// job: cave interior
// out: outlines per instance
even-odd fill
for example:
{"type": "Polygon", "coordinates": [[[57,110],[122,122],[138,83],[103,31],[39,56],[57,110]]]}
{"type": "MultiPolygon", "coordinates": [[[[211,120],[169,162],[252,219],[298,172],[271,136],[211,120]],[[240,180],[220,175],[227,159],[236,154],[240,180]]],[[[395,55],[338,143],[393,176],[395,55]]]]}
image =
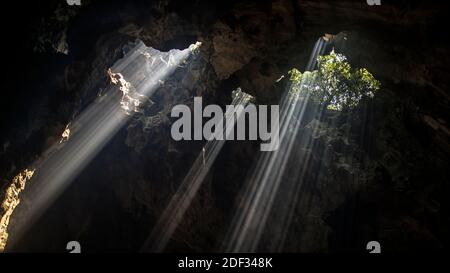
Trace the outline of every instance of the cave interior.
{"type": "MultiPolygon", "coordinates": [[[[219,1],[197,0],[81,0],[81,6],[69,5],[64,1],[51,0],[12,4],[8,9],[15,17],[2,17],[4,63],[0,147],[0,196],[2,201],[13,178],[27,169],[36,168],[9,220],[6,252],[66,252],[67,241],[79,241],[84,252],[138,252],[157,241],[156,250],[166,252],[212,252],[229,251],[314,253],[366,252],[367,241],[381,242],[383,251],[391,253],[441,251],[450,245],[450,141],[450,126],[449,37],[444,6],[438,2],[415,0],[381,1],[381,5],[370,5],[364,0],[322,1],[304,0],[239,0],[219,1]],[[281,151],[264,160],[259,141],[250,140],[214,142],[204,140],[176,141],[170,135],[174,120],[169,111],[177,104],[192,106],[194,97],[202,97],[204,104],[217,104],[223,108],[239,99],[259,105],[279,105],[290,85],[289,71],[294,68],[303,73],[316,44],[324,35],[332,40],[323,48],[323,54],[342,53],[353,68],[366,68],[381,85],[373,97],[363,99],[350,111],[336,111],[304,105],[292,107],[297,114],[294,133],[287,144],[281,139],[281,151]],[[37,204],[36,195],[76,158],[67,158],[45,175],[38,175],[50,151],[69,144],[77,135],[75,121],[100,104],[127,107],[128,113],[104,137],[104,143],[53,198],[51,202],[28,224],[28,212],[37,204]],[[132,78],[134,82],[144,82],[148,74],[157,75],[166,62],[174,62],[173,70],[155,80],[151,95],[138,103],[143,109],[133,109],[137,94],[125,93],[120,80],[132,78]],[[135,52],[142,54],[118,76],[116,68],[135,52]],[[156,56],[157,69],[146,70],[148,56],[156,56]],[[264,185],[266,181],[277,181],[276,185],[264,185]],[[270,176],[265,180],[258,178],[263,174],[270,176]]],[[[100,122],[105,108],[96,107],[85,119],[103,128],[108,121],[100,122]]],[[[99,136],[87,134],[88,140],[99,136]]]]}

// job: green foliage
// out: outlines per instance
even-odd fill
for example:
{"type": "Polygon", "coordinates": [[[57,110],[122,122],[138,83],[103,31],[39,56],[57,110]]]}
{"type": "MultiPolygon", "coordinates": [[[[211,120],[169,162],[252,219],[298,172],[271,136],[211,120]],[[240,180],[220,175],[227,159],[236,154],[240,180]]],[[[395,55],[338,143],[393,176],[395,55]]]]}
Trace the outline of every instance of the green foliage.
{"type": "Polygon", "coordinates": [[[318,70],[311,72],[302,73],[295,69],[289,70],[290,79],[292,83],[291,94],[295,94],[308,97],[314,101],[323,105],[330,109],[339,111],[346,110],[350,110],[357,106],[360,101],[364,98],[372,98],[375,92],[380,89],[380,84],[366,68],[352,68],[343,55],[333,52],[329,55],[318,57],[318,70]]]}
{"type": "Polygon", "coordinates": [[[294,82],[295,83],[300,83],[300,82],[302,78],[302,73],[298,70],[296,68],[292,68],[292,69],[288,71],[288,73],[290,77],[290,81],[294,82]]]}

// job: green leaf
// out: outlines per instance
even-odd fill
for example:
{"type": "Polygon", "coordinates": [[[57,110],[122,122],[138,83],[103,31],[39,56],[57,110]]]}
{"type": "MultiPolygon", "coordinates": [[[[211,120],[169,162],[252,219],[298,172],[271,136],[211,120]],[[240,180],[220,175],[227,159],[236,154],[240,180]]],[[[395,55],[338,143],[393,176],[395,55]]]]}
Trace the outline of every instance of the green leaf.
{"type": "Polygon", "coordinates": [[[299,96],[307,97],[331,110],[340,111],[354,109],[363,98],[372,98],[376,92],[380,89],[381,85],[366,68],[352,68],[343,54],[336,54],[333,50],[329,55],[318,57],[318,69],[315,71],[302,73],[294,68],[289,71],[290,79],[292,84],[290,93],[299,96]]]}

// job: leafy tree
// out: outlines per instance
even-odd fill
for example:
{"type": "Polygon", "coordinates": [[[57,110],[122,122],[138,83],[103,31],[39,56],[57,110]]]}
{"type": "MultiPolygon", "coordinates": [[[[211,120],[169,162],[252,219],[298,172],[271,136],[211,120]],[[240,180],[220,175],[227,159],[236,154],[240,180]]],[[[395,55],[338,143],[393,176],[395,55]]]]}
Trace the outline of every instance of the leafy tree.
{"type": "Polygon", "coordinates": [[[356,107],[362,98],[372,98],[381,85],[366,68],[352,68],[343,54],[337,54],[333,51],[330,55],[322,56],[318,57],[318,70],[302,73],[296,69],[289,70],[290,79],[292,83],[291,94],[307,97],[312,100],[325,106],[329,109],[339,111],[350,110],[356,107]]]}

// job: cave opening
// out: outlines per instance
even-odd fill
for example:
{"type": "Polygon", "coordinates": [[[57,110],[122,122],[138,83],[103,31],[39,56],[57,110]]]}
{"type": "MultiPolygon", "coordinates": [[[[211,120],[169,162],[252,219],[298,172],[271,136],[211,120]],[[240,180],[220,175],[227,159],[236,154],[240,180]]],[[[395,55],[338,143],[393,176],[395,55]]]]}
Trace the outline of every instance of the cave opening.
{"type": "Polygon", "coordinates": [[[41,155],[29,168],[31,175],[24,175],[30,180],[33,175],[32,183],[25,184],[27,179],[23,180],[19,174],[18,182],[13,182],[2,204],[4,208],[8,208],[1,218],[1,240],[2,250],[6,246],[14,249],[16,243],[20,245],[21,237],[28,232],[30,227],[47,211],[71,183],[83,170],[104,148],[130,119],[139,120],[146,118],[146,109],[151,108],[155,103],[151,100],[152,94],[163,85],[166,78],[178,69],[183,68],[202,44],[198,42],[183,50],[171,50],[167,52],[162,52],[146,46],[141,40],[122,47],[124,56],[106,71],[111,84],[99,92],[96,99],[78,115],[71,119],[62,133],[60,141],[56,142],[41,155]],[[13,213],[22,198],[34,205],[30,207],[19,206],[17,212],[13,213]]]}

